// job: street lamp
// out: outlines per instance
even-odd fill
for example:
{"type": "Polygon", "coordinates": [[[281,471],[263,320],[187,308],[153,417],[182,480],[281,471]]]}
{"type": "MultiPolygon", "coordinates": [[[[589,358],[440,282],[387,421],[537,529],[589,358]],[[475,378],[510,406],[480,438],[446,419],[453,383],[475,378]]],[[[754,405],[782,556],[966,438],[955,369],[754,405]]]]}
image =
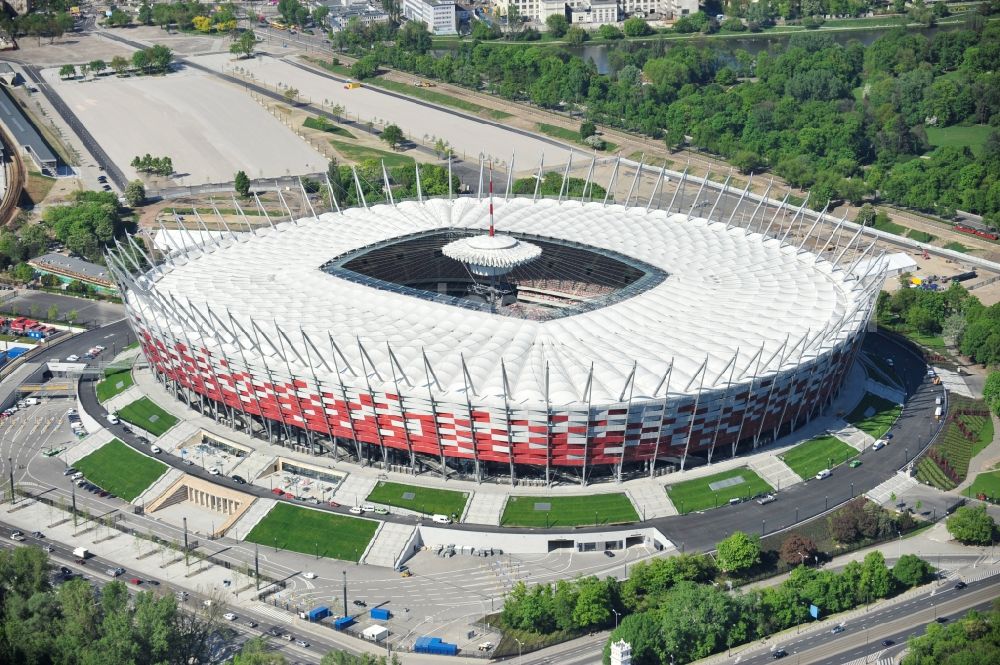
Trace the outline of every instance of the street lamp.
{"type": "Polygon", "coordinates": [[[522,663],[522,651],[523,643],[520,639],[514,638],[515,642],[517,642],[519,649],[518,664],[521,665],[522,663]]]}
{"type": "Polygon", "coordinates": [[[617,631],[618,625],[618,620],[619,622],[620,613],[616,610],[614,609],[610,610],[614,613],[615,617],[615,628],[617,631]]]}

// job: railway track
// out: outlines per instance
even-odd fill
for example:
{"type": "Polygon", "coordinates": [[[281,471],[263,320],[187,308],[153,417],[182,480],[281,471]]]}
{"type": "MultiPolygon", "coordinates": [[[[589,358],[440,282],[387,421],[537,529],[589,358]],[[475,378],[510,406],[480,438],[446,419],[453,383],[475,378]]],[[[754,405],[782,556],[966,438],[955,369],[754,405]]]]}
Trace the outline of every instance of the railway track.
{"type": "Polygon", "coordinates": [[[6,188],[0,201],[0,226],[7,226],[16,216],[18,203],[25,183],[25,171],[22,157],[19,148],[9,135],[5,128],[0,127],[0,141],[3,145],[4,153],[10,159],[5,159],[3,164],[6,174],[6,188]]]}

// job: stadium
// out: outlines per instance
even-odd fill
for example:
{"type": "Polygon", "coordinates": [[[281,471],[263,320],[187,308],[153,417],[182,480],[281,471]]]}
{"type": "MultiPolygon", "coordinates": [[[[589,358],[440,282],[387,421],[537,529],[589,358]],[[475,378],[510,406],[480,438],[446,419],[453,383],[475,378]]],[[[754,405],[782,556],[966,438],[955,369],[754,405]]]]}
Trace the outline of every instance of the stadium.
{"type": "Polygon", "coordinates": [[[884,261],[860,245],[861,231],[793,206],[716,185],[707,198],[703,180],[691,205],[682,213],[687,177],[661,171],[676,189],[668,205],[627,205],[551,198],[474,196],[386,203],[296,217],[245,233],[183,233],[183,244],[156,259],[136,242],[108,256],[142,350],[158,378],[190,406],[263,439],[319,455],[479,480],[581,482],[651,475],[749,451],[805,423],[836,396],[858,351],[882,281],[884,261]]]}

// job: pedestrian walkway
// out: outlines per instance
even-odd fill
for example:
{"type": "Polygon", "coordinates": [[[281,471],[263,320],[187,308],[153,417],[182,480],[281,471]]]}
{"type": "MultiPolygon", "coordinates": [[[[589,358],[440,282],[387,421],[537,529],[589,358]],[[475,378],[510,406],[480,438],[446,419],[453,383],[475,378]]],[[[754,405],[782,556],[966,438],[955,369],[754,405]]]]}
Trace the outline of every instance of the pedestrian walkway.
{"type": "Polygon", "coordinates": [[[866,391],[882,398],[898,404],[904,404],[906,397],[905,391],[901,388],[888,386],[873,379],[869,379],[866,383],[866,391]]]}
{"type": "Polygon", "coordinates": [[[665,488],[662,483],[654,480],[643,480],[630,483],[626,492],[633,503],[642,520],[646,520],[679,514],[668,497],[665,488]]]}
{"type": "Polygon", "coordinates": [[[262,602],[254,602],[249,606],[252,611],[269,617],[276,622],[288,623],[292,623],[293,619],[293,615],[288,612],[262,602]]]}
{"type": "Polygon", "coordinates": [[[881,658],[881,654],[885,652],[885,649],[873,655],[871,654],[865,657],[862,657],[846,663],[843,665],[894,665],[895,660],[891,657],[887,658],[881,658]]]}
{"type": "Polygon", "coordinates": [[[163,450],[171,453],[181,447],[199,434],[200,428],[194,423],[182,420],[156,440],[157,445],[163,450]]]}
{"type": "Polygon", "coordinates": [[[360,505],[366,502],[367,497],[375,487],[378,479],[357,474],[350,473],[338,487],[334,495],[335,500],[343,505],[353,506],[360,505]]]}
{"type": "Polygon", "coordinates": [[[389,522],[380,522],[381,525],[370,543],[367,551],[362,559],[365,564],[393,568],[400,558],[411,539],[416,526],[389,522]]]}
{"type": "Polygon", "coordinates": [[[92,433],[67,450],[64,454],[65,461],[70,467],[78,461],[115,439],[113,433],[103,428],[92,433]]]}
{"type": "Polygon", "coordinates": [[[956,372],[946,369],[938,367],[933,368],[941,380],[943,387],[949,392],[971,398],[975,398],[975,396],[969,388],[964,378],[956,372]]]}
{"type": "Polygon", "coordinates": [[[885,505],[893,501],[894,495],[897,499],[907,490],[915,487],[919,484],[917,480],[911,477],[904,472],[898,472],[885,481],[867,492],[866,496],[874,502],[880,505],[885,505]]]}
{"type": "Polygon", "coordinates": [[[181,478],[186,474],[173,467],[167,467],[167,471],[157,480],[131,502],[134,505],[145,505],[150,503],[159,497],[165,492],[181,478]]]}
{"type": "Polygon", "coordinates": [[[797,474],[782,460],[776,456],[769,455],[756,457],[747,465],[772,487],[776,490],[780,490],[794,484],[802,482],[802,478],[797,474]]]}
{"type": "Polygon", "coordinates": [[[467,507],[464,522],[478,524],[498,526],[500,522],[507,499],[506,495],[489,492],[475,492],[471,498],[467,507]]]}
{"type": "Polygon", "coordinates": [[[866,447],[871,446],[875,441],[874,437],[848,423],[841,421],[838,427],[830,430],[830,434],[859,451],[863,451],[866,447]]]}
{"type": "Polygon", "coordinates": [[[268,451],[264,451],[254,450],[251,454],[241,459],[231,471],[240,475],[248,482],[252,483],[266,471],[272,470],[276,458],[268,451]]]}
{"type": "Polygon", "coordinates": [[[233,534],[243,534],[244,537],[267,515],[277,502],[269,498],[257,498],[239,518],[229,528],[228,533],[233,534]]]}
{"type": "Polygon", "coordinates": [[[102,404],[109,413],[114,413],[144,396],[142,392],[137,386],[133,385],[121,393],[112,397],[102,404]]]}

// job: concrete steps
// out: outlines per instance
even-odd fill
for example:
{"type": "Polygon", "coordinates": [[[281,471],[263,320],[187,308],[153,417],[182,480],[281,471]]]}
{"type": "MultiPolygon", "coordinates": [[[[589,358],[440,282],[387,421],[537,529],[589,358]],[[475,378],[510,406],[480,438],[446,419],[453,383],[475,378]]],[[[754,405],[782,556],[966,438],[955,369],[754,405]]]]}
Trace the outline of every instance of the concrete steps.
{"type": "Polygon", "coordinates": [[[157,480],[131,502],[134,505],[144,505],[152,503],[185,475],[182,471],[172,467],[167,467],[167,471],[157,480]]]}
{"type": "Polygon", "coordinates": [[[463,522],[469,523],[498,526],[506,503],[507,497],[506,493],[476,491],[470,498],[463,522]]]}
{"type": "Polygon", "coordinates": [[[102,404],[108,412],[116,412],[131,403],[143,397],[143,394],[137,386],[133,385],[121,393],[112,397],[102,404]]]}
{"type": "Polygon", "coordinates": [[[780,459],[776,456],[758,456],[751,459],[748,466],[776,490],[784,489],[794,484],[802,482],[802,478],[780,459]]]}
{"type": "Polygon", "coordinates": [[[365,503],[367,497],[377,484],[377,479],[358,474],[349,474],[340,485],[337,489],[334,495],[334,500],[343,505],[348,506],[360,505],[365,503]]]}
{"type": "Polygon", "coordinates": [[[679,514],[668,497],[664,486],[661,482],[650,480],[648,481],[640,481],[630,484],[626,493],[635,507],[640,519],[645,520],[679,514]]]}
{"type": "Polygon", "coordinates": [[[362,560],[365,564],[393,568],[410,539],[416,527],[411,525],[383,522],[378,530],[362,560]]]}
{"type": "Polygon", "coordinates": [[[261,451],[255,450],[249,455],[241,459],[239,463],[232,469],[231,473],[235,473],[240,475],[245,478],[248,482],[252,482],[271,467],[275,461],[275,456],[268,451],[261,451]]]}
{"type": "Polygon", "coordinates": [[[892,495],[895,494],[897,498],[904,492],[909,489],[918,485],[918,481],[904,473],[898,473],[870,490],[866,494],[871,500],[881,505],[888,504],[891,500],[892,495]]]}
{"type": "Polygon", "coordinates": [[[853,447],[860,452],[865,448],[870,446],[876,441],[872,436],[857,428],[845,421],[841,421],[838,429],[831,429],[830,434],[847,444],[853,447]]]}

